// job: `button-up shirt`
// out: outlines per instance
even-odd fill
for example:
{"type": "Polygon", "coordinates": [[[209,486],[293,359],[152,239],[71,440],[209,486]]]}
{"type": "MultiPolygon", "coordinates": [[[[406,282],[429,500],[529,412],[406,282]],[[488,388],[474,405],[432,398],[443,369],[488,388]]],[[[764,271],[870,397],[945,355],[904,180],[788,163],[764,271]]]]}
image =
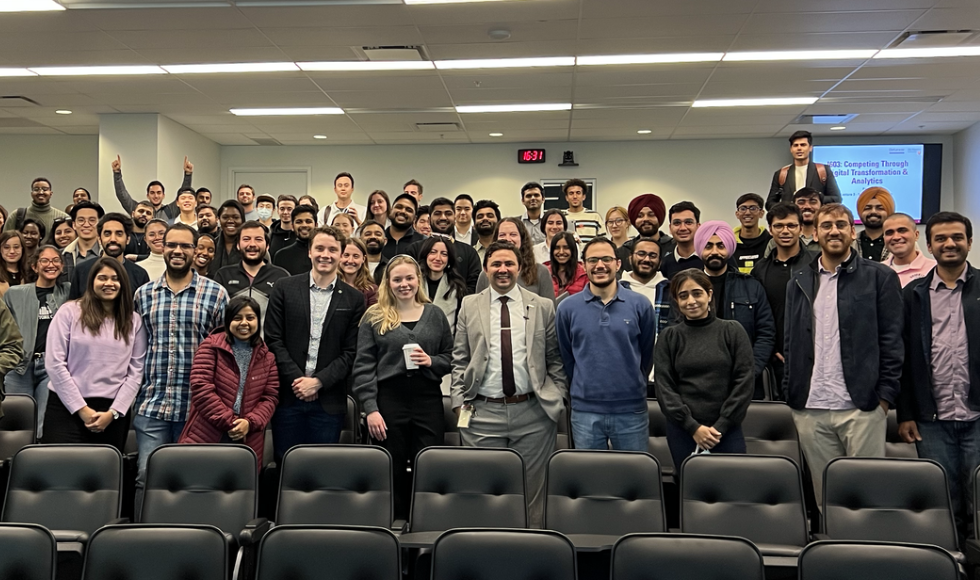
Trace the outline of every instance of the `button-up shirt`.
{"type": "Polygon", "coordinates": [[[970,386],[968,354],[968,340],[962,304],[962,293],[966,278],[967,269],[965,267],[952,290],[935,274],[929,289],[932,321],[931,330],[932,341],[931,352],[931,361],[933,380],[932,390],[936,402],[938,419],[952,421],[972,421],[980,417],[980,413],[971,410],[966,402],[970,386]]]}
{"type": "Polygon", "coordinates": [[[310,339],[305,370],[306,376],[311,377],[316,369],[324,321],[332,299],[332,295],[336,285],[336,278],[325,288],[318,287],[311,271],[310,276],[310,339]]]}
{"type": "Polygon", "coordinates": [[[151,418],[173,422],[185,421],[189,410],[190,394],[189,382],[192,358],[200,343],[211,331],[222,323],[228,298],[224,287],[192,271],[192,280],[186,287],[175,293],[169,288],[165,275],[144,285],[137,290],[135,298],[135,311],[141,315],[147,336],[147,354],[145,362],[143,384],[136,400],[136,413],[151,418]]]}
{"type": "Polygon", "coordinates": [[[536,220],[531,220],[528,216],[526,210],[520,218],[524,224],[531,238],[533,244],[537,244],[546,241],[546,237],[540,226],[541,222],[541,216],[536,220]]]}
{"type": "Polygon", "coordinates": [[[840,337],[838,302],[838,282],[841,269],[839,264],[833,272],[827,270],[819,263],[819,286],[813,305],[814,366],[812,372],[809,396],[806,405],[806,409],[835,410],[848,410],[856,408],[847,389],[843,372],[840,337]]]}
{"type": "Polygon", "coordinates": [[[917,256],[910,264],[902,265],[895,264],[895,255],[890,256],[886,262],[898,275],[903,288],[909,284],[913,280],[924,277],[936,264],[935,260],[927,258],[925,254],[917,250],[917,256]]]}
{"type": "Polygon", "coordinates": [[[510,317],[512,356],[516,395],[532,392],[527,364],[527,354],[526,331],[527,315],[519,288],[516,284],[507,294],[500,294],[491,288],[489,309],[490,313],[490,335],[487,339],[489,359],[483,381],[478,390],[478,394],[492,398],[504,397],[503,385],[501,335],[501,296],[508,297],[508,309],[510,317]]]}

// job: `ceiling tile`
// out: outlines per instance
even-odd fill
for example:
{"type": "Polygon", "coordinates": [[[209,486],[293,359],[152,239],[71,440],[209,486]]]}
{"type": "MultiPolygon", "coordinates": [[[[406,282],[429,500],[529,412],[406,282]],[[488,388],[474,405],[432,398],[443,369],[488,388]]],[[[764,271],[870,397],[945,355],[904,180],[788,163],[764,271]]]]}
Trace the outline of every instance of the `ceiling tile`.
{"type": "Polygon", "coordinates": [[[416,27],[411,24],[398,26],[351,27],[309,28],[262,28],[262,34],[278,46],[302,47],[319,46],[383,46],[416,45],[421,44],[423,40],[416,27]]]}
{"type": "Polygon", "coordinates": [[[913,23],[924,12],[921,10],[878,10],[870,11],[809,12],[789,13],[756,13],[750,16],[743,29],[745,33],[766,33],[777,30],[786,33],[835,33],[850,32],[901,31],[913,23]]]}
{"type": "Polygon", "coordinates": [[[206,30],[166,30],[114,31],[110,33],[114,38],[127,47],[138,50],[161,49],[176,47],[187,49],[266,47],[274,46],[267,37],[254,28],[206,30]]]}

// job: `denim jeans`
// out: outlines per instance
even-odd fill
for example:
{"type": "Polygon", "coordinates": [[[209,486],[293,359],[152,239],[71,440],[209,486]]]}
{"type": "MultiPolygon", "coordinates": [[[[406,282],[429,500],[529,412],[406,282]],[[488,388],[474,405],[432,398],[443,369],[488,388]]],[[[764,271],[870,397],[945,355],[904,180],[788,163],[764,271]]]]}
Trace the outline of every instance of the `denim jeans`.
{"type": "Polygon", "coordinates": [[[291,447],[302,444],[338,444],[344,421],[345,414],[330,414],[323,409],[319,400],[307,402],[296,400],[289,404],[278,406],[271,420],[274,447],[277,464],[281,464],[282,458],[291,447]]]}
{"type": "MultiPolygon", "coordinates": [[[[679,474],[681,465],[685,459],[694,452],[696,445],[692,436],[683,428],[670,420],[666,420],[666,435],[668,446],[675,466],[675,474],[679,474]]],[[[741,426],[733,427],[723,434],[720,442],[709,451],[713,454],[719,453],[732,454],[746,454],[746,444],[741,426]]]]}
{"type": "Polygon", "coordinates": [[[607,441],[611,444],[613,450],[647,451],[649,436],[649,418],[647,410],[630,413],[616,413],[606,414],[578,411],[573,409],[571,413],[571,423],[574,448],[585,449],[608,449],[607,441]]]}
{"type": "Polygon", "coordinates": [[[136,485],[135,512],[138,522],[141,511],[143,494],[146,477],[146,468],[149,455],[157,448],[164,445],[177,442],[186,422],[173,422],[137,415],[133,419],[133,426],[136,432],[138,451],[138,471],[136,485]]]}
{"type": "Polygon", "coordinates": [[[41,439],[43,432],[43,421],[49,393],[49,379],[44,363],[43,353],[39,358],[28,359],[25,372],[22,376],[15,371],[8,372],[4,379],[5,392],[12,394],[26,394],[32,396],[35,400],[37,408],[37,440],[41,439]]]}
{"type": "Polygon", "coordinates": [[[916,422],[922,441],[915,443],[920,457],[937,461],[946,471],[956,526],[961,544],[973,520],[972,493],[972,478],[974,472],[980,463],[980,419],[970,421],[926,421],[916,422]]]}

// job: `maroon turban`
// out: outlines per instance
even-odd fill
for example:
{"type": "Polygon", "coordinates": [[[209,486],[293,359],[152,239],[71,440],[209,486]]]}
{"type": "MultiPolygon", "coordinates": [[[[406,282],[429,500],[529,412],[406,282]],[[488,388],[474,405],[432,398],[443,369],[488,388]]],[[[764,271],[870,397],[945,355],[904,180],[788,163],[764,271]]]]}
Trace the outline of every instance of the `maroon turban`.
{"type": "Polygon", "coordinates": [[[631,223],[635,226],[637,218],[643,208],[650,208],[654,213],[658,220],[659,225],[663,227],[666,214],[666,208],[662,199],[657,195],[647,193],[634,198],[629,204],[628,211],[628,216],[631,223]]]}

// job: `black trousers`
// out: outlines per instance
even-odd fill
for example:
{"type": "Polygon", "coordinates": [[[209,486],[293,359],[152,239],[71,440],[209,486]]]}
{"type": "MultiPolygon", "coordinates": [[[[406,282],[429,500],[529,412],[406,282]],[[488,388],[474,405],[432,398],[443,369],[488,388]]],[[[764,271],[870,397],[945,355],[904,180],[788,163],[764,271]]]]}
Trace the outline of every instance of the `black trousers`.
{"type": "MultiPolygon", "coordinates": [[[[104,432],[98,433],[93,432],[86,428],[84,423],[78,415],[70,413],[55,392],[50,391],[45,413],[45,427],[43,437],[41,442],[45,444],[66,443],[105,444],[114,446],[122,453],[124,449],[129,431],[130,419],[129,415],[112,421],[104,432]]],[[[87,398],[86,402],[89,407],[100,412],[108,411],[114,400],[106,398],[87,398]]]]}
{"type": "Polygon", "coordinates": [[[406,377],[400,381],[386,381],[379,384],[377,403],[387,428],[387,439],[374,442],[387,449],[392,457],[395,519],[404,519],[408,517],[412,488],[412,482],[406,468],[421,450],[430,446],[444,445],[445,422],[440,384],[422,379],[406,377]]]}

